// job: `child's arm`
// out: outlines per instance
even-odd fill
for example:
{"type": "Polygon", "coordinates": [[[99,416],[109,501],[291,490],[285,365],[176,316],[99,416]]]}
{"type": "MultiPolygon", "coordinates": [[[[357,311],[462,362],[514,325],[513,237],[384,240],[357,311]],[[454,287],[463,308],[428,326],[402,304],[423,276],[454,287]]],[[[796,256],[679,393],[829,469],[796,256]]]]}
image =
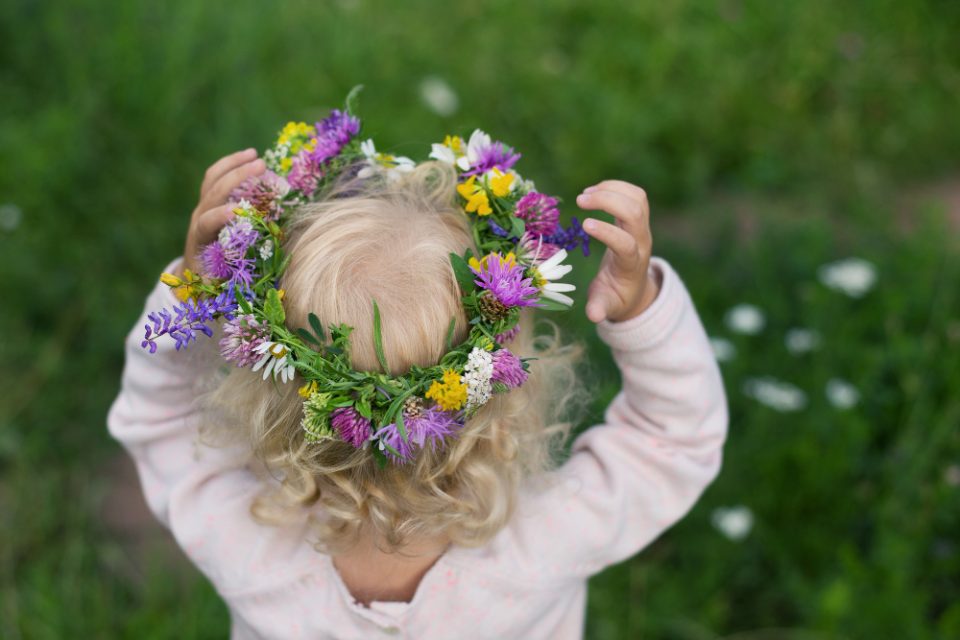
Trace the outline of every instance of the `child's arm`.
{"type": "Polygon", "coordinates": [[[598,334],[611,348],[622,377],[622,389],[605,412],[605,423],[590,428],[575,440],[570,458],[556,475],[557,484],[520,507],[510,544],[520,551],[513,558],[542,578],[587,577],[638,552],[686,514],[719,471],[728,418],[726,400],[720,373],[705,333],[682,281],[664,260],[650,260],[651,245],[646,197],[638,187],[608,180],[577,200],[582,208],[606,210],[617,218],[617,226],[595,220],[584,221],[585,230],[609,246],[599,274],[591,285],[586,314],[598,324],[598,334]],[[659,292],[649,294],[659,279],[659,292]]]}

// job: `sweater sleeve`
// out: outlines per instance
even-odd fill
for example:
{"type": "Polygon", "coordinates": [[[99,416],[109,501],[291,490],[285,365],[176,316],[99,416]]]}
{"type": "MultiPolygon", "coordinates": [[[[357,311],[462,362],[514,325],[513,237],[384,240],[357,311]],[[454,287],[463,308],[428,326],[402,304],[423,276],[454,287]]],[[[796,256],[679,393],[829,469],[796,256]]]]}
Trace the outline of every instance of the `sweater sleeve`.
{"type": "Polygon", "coordinates": [[[666,261],[655,258],[650,266],[660,274],[662,286],[654,303],[639,316],[619,323],[605,321],[596,326],[601,339],[610,346],[622,379],[622,388],[605,411],[604,422],[585,431],[574,441],[570,458],[553,476],[546,490],[523,495],[509,537],[513,561],[534,571],[540,579],[584,578],[637,553],[686,514],[719,471],[728,420],[727,403],[720,373],[704,330],[684,284],[666,261]]]}
{"type": "MultiPolygon", "coordinates": [[[[215,447],[202,444],[199,431],[201,414],[197,400],[199,392],[218,372],[217,341],[201,335],[184,351],[175,351],[173,341],[161,336],[154,354],[141,347],[148,313],[179,303],[167,286],[158,283],[147,299],[146,307],[125,341],[125,360],[120,391],[109,411],[107,419],[109,433],[123,445],[135,462],[146,502],[159,521],[170,529],[180,546],[226,598],[230,593],[247,590],[252,575],[260,585],[289,580],[305,547],[303,522],[282,528],[259,525],[250,516],[251,501],[262,488],[262,481],[245,466],[251,455],[241,447],[215,447]]],[[[310,556],[304,556],[300,570],[309,570],[310,556]]],[[[179,257],[164,270],[173,272],[179,264],[179,257]]]]}

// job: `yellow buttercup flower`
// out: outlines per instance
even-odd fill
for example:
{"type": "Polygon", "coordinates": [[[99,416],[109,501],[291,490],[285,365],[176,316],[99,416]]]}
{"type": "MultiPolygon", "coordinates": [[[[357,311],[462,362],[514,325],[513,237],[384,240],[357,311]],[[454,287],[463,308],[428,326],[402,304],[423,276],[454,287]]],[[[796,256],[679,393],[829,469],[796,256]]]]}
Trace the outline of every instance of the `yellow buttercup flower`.
{"type": "Polygon", "coordinates": [[[283,173],[289,172],[292,167],[292,158],[288,157],[285,157],[280,160],[280,167],[283,173]]]}
{"type": "Polygon", "coordinates": [[[471,213],[476,212],[479,216],[488,215],[492,213],[488,197],[484,188],[476,183],[476,176],[471,176],[467,181],[457,186],[457,191],[467,202],[465,206],[466,212],[471,213]]]}
{"type": "Polygon", "coordinates": [[[170,287],[177,287],[183,284],[183,281],[178,277],[172,274],[165,272],[161,274],[160,281],[170,287]]]}
{"type": "Polygon", "coordinates": [[[507,267],[514,267],[516,264],[516,256],[514,252],[510,252],[504,256],[499,256],[499,254],[489,253],[480,260],[471,256],[468,262],[469,266],[478,271],[487,266],[490,257],[495,255],[501,259],[507,267]]]}
{"type": "Polygon", "coordinates": [[[310,138],[315,132],[314,128],[304,122],[294,122],[292,121],[287,123],[278,138],[277,143],[279,145],[289,144],[291,148],[291,152],[295,153],[300,150],[304,142],[303,138],[310,138]]]}
{"type": "Polygon", "coordinates": [[[449,411],[454,411],[459,409],[466,403],[467,397],[467,385],[462,382],[461,377],[457,372],[451,369],[444,369],[442,382],[435,380],[428,391],[426,392],[425,397],[433,400],[444,410],[449,411]]]}
{"type": "Polygon", "coordinates": [[[299,387],[298,393],[302,398],[307,399],[312,395],[318,392],[318,385],[317,381],[311,381],[299,387]]]}
{"type": "Polygon", "coordinates": [[[446,135],[444,140],[443,145],[453,150],[456,155],[463,155],[463,141],[460,136],[456,136],[446,135]]]}
{"type": "Polygon", "coordinates": [[[510,173],[505,173],[496,168],[492,170],[493,176],[489,178],[489,184],[495,196],[502,197],[509,195],[514,178],[514,174],[510,173]]]}

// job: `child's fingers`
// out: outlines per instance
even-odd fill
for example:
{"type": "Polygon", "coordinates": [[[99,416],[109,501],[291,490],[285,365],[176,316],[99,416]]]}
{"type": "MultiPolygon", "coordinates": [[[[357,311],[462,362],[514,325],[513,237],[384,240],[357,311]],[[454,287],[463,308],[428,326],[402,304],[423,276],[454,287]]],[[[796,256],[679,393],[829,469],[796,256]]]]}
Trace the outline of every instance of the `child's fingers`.
{"type": "Polygon", "coordinates": [[[195,228],[196,240],[198,247],[210,243],[216,239],[220,231],[227,222],[235,216],[230,205],[222,205],[204,212],[198,217],[195,228]]]}
{"type": "Polygon", "coordinates": [[[610,214],[619,221],[629,234],[638,239],[644,237],[648,227],[647,212],[645,206],[640,201],[616,191],[598,189],[587,193],[583,193],[577,197],[577,203],[580,208],[586,210],[601,210],[610,214]]]}
{"type": "Polygon", "coordinates": [[[244,150],[233,153],[220,159],[208,168],[205,174],[201,187],[201,198],[203,198],[213,185],[224,175],[229,171],[245,163],[249,162],[256,157],[256,149],[249,148],[244,150]]]}
{"type": "Polygon", "coordinates": [[[202,201],[202,208],[211,208],[224,203],[231,192],[248,178],[262,174],[267,169],[263,159],[256,159],[229,171],[219,178],[217,182],[211,187],[207,195],[202,201]]]}
{"type": "Polygon", "coordinates": [[[598,190],[606,190],[618,192],[639,202],[649,215],[649,202],[645,190],[638,186],[624,181],[611,179],[612,180],[605,180],[593,186],[585,188],[584,192],[589,193],[598,190]]]}
{"type": "Polygon", "coordinates": [[[609,247],[614,257],[614,263],[619,267],[625,270],[635,269],[641,262],[641,255],[640,246],[635,238],[625,230],[615,225],[589,217],[583,223],[583,229],[592,237],[609,247]]]}
{"type": "Polygon", "coordinates": [[[607,303],[603,295],[598,293],[589,296],[585,311],[589,320],[597,324],[607,318],[607,303]]]}

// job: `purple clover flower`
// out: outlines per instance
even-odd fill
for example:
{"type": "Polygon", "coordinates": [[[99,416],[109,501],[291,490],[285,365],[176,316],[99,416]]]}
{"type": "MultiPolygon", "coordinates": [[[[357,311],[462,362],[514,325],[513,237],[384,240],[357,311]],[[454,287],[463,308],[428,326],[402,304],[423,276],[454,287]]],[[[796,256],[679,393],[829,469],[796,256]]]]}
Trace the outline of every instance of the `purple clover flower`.
{"type": "Polygon", "coordinates": [[[482,261],[479,271],[471,266],[471,270],[477,277],[475,284],[488,291],[502,304],[507,307],[517,307],[538,306],[537,300],[541,291],[532,284],[534,279],[523,277],[525,267],[513,261],[509,261],[497,253],[491,253],[482,261]]]}
{"type": "Polygon", "coordinates": [[[520,386],[527,380],[528,374],[523,368],[521,361],[517,356],[507,349],[499,349],[492,354],[493,370],[491,380],[495,382],[500,382],[511,388],[515,388],[520,386]]]}
{"type": "Polygon", "coordinates": [[[330,424],[339,434],[342,439],[356,448],[362,448],[369,437],[371,432],[371,421],[361,415],[352,407],[341,407],[333,410],[330,419],[330,424]]]}
{"type": "Polygon", "coordinates": [[[290,184],[286,179],[270,170],[261,175],[249,178],[230,193],[229,200],[235,203],[245,199],[262,214],[265,220],[276,220],[283,212],[282,201],[290,189],[290,184]]]}
{"type": "Polygon", "coordinates": [[[407,434],[407,442],[403,439],[395,423],[389,424],[377,431],[374,435],[387,445],[393,448],[400,456],[399,458],[388,450],[384,451],[393,463],[407,462],[412,459],[417,450],[424,448],[428,442],[433,450],[442,445],[446,437],[456,434],[463,425],[463,412],[451,412],[445,411],[434,405],[422,409],[418,417],[405,417],[404,423],[407,434]]]}
{"type": "Polygon", "coordinates": [[[147,315],[150,324],[146,324],[144,339],[140,346],[149,350],[151,354],[156,352],[157,348],[156,340],[163,335],[167,335],[174,339],[176,351],[186,347],[191,341],[196,339],[196,333],[202,333],[210,337],[214,336],[210,324],[217,316],[224,316],[229,320],[233,318],[232,312],[238,307],[232,291],[226,291],[213,298],[197,301],[191,298],[174,306],[172,312],[165,308],[147,315]]]}
{"type": "Polygon", "coordinates": [[[246,314],[232,319],[226,322],[223,327],[224,336],[219,343],[221,356],[229,362],[233,362],[239,367],[246,367],[255,364],[261,357],[260,353],[255,352],[255,349],[269,339],[269,327],[261,323],[252,315],[246,314]]]}
{"type": "Polygon", "coordinates": [[[502,333],[496,335],[495,338],[496,342],[500,344],[505,344],[510,342],[516,338],[520,331],[519,325],[517,325],[512,328],[502,333]]]}
{"type": "Polygon", "coordinates": [[[539,235],[550,235],[560,232],[558,202],[556,198],[534,191],[523,196],[517,204],[515,215],[525,221],[525,228],[528,232],[539,235]]]}

